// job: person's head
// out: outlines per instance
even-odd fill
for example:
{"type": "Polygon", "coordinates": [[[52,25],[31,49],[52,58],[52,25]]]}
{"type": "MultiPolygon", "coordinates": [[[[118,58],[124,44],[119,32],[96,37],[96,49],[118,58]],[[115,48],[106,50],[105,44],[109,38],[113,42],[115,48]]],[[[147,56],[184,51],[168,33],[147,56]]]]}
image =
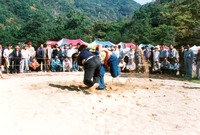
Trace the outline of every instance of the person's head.
{"type": "Polygon", "coordinates": [[[130,45],[130,50],[133,50],[134,48],[134,46],[132,45],[130,45]]]}
{"type": "Polygon", "coordinates": [[[187,51],[188,50],[190,49],[190,45],[188,44],[186,47],[187,51]]]}
{"type": "Polygon", "coordinates": [[[8,51],[9,50],[10,50],[12,46],[9,44],[7,46],[8,51]]]}
{"type": "Polygon", "coordinates": [[[129,59],[130,64],[133,64],[134,63],[134,59],[129,59]]]}
{"type": "Polygon", "coordinates": [[[169,46],[169,49],[173,50],[172,49],[174,48],[172,44],[169,46]]]}
{"type": "Polygon", "coordinates": [[[55,43],[54,48],[58,48],[58,44],[56,44],[55,43]]]}
{"type": "Polygon", "coordinates": [[[27,49],[27,45],[24,45],[23,48],[25,51],[27,49]]]}
{"type": "Polygon", "coordinates": [[[73,45],[71,42],[69,45],[69,49],[70,49],[74,46],[73,45]]]}
{"type": "Polygon", "coordinates": [[[108,49],[108,45],[104,45],[106,46],[104,47],[108,49]]]}
{"type": "Polygon", "coordinates": [[[19,51],[20,47],[18,46],[16,46],[15,49],[17,51],[19,51]]]}
{"type": "Polygon", "coordinates": [[[63,60],[68,61],[69,59],[67,57],[63,60]]]}
{"type": "Polygon", "coordinates": [[[37,60],[35,56],[32,60],[32,62],[36,62],[37,60]]]}
{"type": "Polygon", "coordinates": [[[138,49],[139,47],[139,45],[137,43],[135,46],[135,49],[138,49]]]}
{"type": "Polygon", "coordinates": [[[120,61],[123,63],[124,61],[123,57],[120,61]]]}
{"type": "Polygon", "coordinates": [[[87,47],[87,46],[83,44],[78,48],[78,52],[80,52],[86,49],[87,47]]]}
{"type": "Polygon", "coordinates": [[[184,50],[184,46],[182,44],[180,47],[181,50],[184,50]]]}
{"type": "Polygon", "coordinates": [[[156,48],[153,50],[158,51],[158,47],[154,47],[156,48]]]}
{"type": "Polygon", "coordinates": [[[124,44],[124,48],[127,48],[127,44],[124,44]]]}
{"type": "Polygon", "coordinates": [[[148,50],[148,46],[145,46],[145,50],[148,50]]]}
{"type": "Polygon", "coordinates": [[[43,48],[43,44],[40,44],[40,48],[42,49],[43,48]]]}
{"type": "Polygon", "coordinates": [[[164,62],[167,62],[169,60],[166,58],[164,58],[164,62]]]}
{"type": "Polygon", "coordinates": [[[32,46],[32,42],[30,41],[26,44],[28,44],[28,46],[32,46]]]}
{"type": "Polygon", "coordinates": [[[77,48],[79,48],[81,44],[79,43],[77,43],[77,48]]]}
{"type": "Polygon", "coordinates": [[[157,66],[159,63],[159,61],[154,62],[156,63],[157,66]]]}
{"type": "Polygon", "coordinates": [[[67,44],[64,44],[64,49],[67,49],[67,44]]]}
{"type": "Polygon", "coordinates": [[[197,55],[200,55],[200,48],[197,53],[197,55]]]}
{"type": "Polygon", "coordinates": [[[58,56],[55,56],[55,60],[58,60],[59,59],[58,56]]]}
{"type": "Polygon", "coordinates": [[[164,50],[164,46],[163,43],[160,47],[160,50],[164,50]]]}

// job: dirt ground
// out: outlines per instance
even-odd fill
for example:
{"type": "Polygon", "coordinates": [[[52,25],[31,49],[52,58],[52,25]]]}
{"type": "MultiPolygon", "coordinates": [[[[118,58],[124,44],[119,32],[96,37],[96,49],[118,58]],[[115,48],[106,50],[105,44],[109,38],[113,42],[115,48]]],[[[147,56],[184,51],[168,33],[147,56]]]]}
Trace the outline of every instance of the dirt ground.
{"type": "Polygon", "coordinates": [[[46,134],[51,135],[65,134],[78,135],[82,134],[93,135],[189,135],[200,135],[200,84],[186,81],[180,81],[178,78],[162,76],[139,74],[134,73],[130,74],[121,74],[120,77],[113,79],[108,73],[105,75],[106,89],[101,91],[88,92],[88,88],[82,83],[83,76],[83,72],[48,73],[41,72],[37,73],[8,74],[3,74],[5,79],[0,79],[0,133],[7,135],[42,135],[46,134]]]}

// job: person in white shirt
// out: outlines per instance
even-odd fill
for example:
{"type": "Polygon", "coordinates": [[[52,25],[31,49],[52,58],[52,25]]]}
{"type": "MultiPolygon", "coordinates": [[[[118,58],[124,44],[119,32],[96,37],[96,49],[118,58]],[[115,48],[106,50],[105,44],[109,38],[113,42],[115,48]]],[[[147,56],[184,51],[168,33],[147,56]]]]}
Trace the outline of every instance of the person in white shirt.
{"type": "Polygon", "coordinates": [[[63,62],[63,72],[67,72],[66,71],[70,72],[72,67],[72,65],[71,61],[67,58],[65,58],[63,62]]]}
{"type": "Polygon", "coordinates": [[[3,56],[5,59],[5,68],[7,73],[10,73],[8,72],[12,73],[12,55],[13,49],[10,48],[13,47],[9,44],[8,44],[6,49],[4,51],[3,56]]]}
{"type": "Polygon", "coordinates": [[[119,52],[117,44],[115,47],[114,45],[114,50],[112,51],[117,57],[119,60],[119,52]]]}
{"type": "Polygon", "coordinates": [[[30,54],[29,50],[28,50],[26,45],[24,46],[23,47],[23,48],[21,52],[22,58],[20,72],[23,73],[24,71],[27,72],[29,71],[29,62],[28,62],[30,58],[30,54]]]}
{"type": "Polygon", "coordinates": [[[155,74],[161,74],[161,63],[160,65],[159,61],[157,61],[154,63],[153,72],[155,74]]]}
{"type": "Polygon", "coordinates": [[[130,51],[129,49],[128,54],[129,60],[132,59],[134,60],[135,51],[134,50],[132,44],[130,47],[130,51]]]}
{"type": "Polygon", "coordinates": [[[35,56],[36,54],[35,48],[32,46],[32,42],[28,42],[27,45],[28,43],[27,50],[28,50],[30,55],[29,62],[30,63],[35,56]]]}
{"type": "Polygon", "coordinates": [[[69,44],[69,47],[66,51],[66,56],[71,62],[72,64],[72,56],[75,52],[75,49],[73,48],[73,44],[69,44]]]}
{"type": "Polygon", "coordinates": [[[121,59],[118,65],[120,68],[122,72],[126,72],[126,61],[125,63],[124,59],[121,59]]]}
{"type": "Polygon", "coordinates": [[[153,63],[156,63],[154,62],[159,61],[160,56],[160,52],[159,52],[157,47],[156,46],[153,52],[153,63]]]}
{"type": "Polygon", "coordinates": [[[126,67],[127,71],[130,72],[134,71],[136,69],[136,65],[133,59],[129,59],[129,62],[126,67]]]}
{"type": "Polygon", "coordinates": [[[172,61],[178,62],[179,56],[177,50],[172,46],[174,45],[170,45],[169,47],[168,54],[168,60],[171,64],[172,61]]]}

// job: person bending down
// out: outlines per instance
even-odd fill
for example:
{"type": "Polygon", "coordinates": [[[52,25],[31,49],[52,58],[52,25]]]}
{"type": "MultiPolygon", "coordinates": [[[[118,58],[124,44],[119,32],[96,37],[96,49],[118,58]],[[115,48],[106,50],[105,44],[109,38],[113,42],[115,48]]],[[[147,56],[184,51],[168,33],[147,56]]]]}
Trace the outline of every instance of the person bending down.
{"type": "Polygon", "coordinates": [[[40,66],[36,59],[37,58],[33,58],[29,65],[30,70],[33,71],[37,71],[38,72],[40,70],[40,66]]]}
{"type": "Polygon", "coordinates": [[[78,65],[83,66],[84,70],[84,78],[83,80],[84,84],[88,86],[89,88],[90,86],[89,91],[91,92],[95,90],[99,85],[98,83],[100,74],[101,63],[99,57],[94,54],[91,52],[89,50],[86,45],[82,45],[78,48],[78,52],[80,52],[77,59],[78,63],[78,65]]]}

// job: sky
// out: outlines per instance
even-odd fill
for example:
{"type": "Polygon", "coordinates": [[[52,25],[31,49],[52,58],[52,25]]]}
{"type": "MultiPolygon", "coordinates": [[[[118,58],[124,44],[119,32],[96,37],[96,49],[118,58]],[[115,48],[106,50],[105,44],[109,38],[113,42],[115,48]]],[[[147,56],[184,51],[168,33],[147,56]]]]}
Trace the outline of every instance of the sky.
{"type": "Polygon", "coordinates": [[[142,5],[153,1],[151,0],[133,0],[142,5]]]}

